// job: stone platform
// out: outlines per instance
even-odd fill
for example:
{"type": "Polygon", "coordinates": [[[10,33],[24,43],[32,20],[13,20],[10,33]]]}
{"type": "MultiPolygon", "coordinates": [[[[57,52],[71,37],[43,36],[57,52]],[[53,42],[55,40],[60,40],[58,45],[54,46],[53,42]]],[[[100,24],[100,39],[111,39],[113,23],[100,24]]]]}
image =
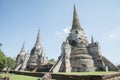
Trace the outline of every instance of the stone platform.
{"type": "MultiPolygon", "coordinates": [[[[120,78],[120,72],[112,72],[114,73],[107,74],[93,75],[77,75],[73,74],[75,75],[69,74],[61,74],[59,73],[60,74],[53,73],[49,73],[52,75],[52,79],[59,80],[119,80],[120,78]]],[[[21,74],[22,75],[26,75],[38,77],[44,77],[42,76],[46,73],[44,72],[24,72],[14,71],[10,71],[10,73],[21,74]]]]}

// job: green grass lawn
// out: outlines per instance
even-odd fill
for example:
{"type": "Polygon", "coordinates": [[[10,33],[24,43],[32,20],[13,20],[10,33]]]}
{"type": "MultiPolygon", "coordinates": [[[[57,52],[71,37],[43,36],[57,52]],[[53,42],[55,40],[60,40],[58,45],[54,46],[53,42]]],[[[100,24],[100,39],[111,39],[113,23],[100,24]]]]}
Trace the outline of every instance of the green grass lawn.
{"type": "MultiPolygon", "coordinates": [[[[10,77],[10,80],[37,80],[39,78],[37,77],[29,76],[21,75],[6,73],[8,74],[3,73],[5,74],[0,74],[0,76],[4,77],[7,76],[5,77],[10,77]]],[[[58,72],[60,73],[52,73],[55,74],[59,74],[72,75],[102,75],[115,73],[117,72],[71,72],[67,73],[63,72],[58,72]]],[[[52,80],[54,80],[53,78],[52,80]]]]}
{"type": "Polygon", "coordinates": [[[35,77],[22,75],[11,74],[7,73],[8,74],[0,74],[0,76],[4,77],[7,76],[5,77],[10,77],[10,80],[37,80],[38,77],[35,77]]]}
{"type": "Polygon", "coordinates": [[[108,74],[115,73],[117,72],[70,72],[66,73],[62,72],[58,72],[60,73],[53,73],[56,74],[61,74],[74,75],[103,75],[108,74]]]}

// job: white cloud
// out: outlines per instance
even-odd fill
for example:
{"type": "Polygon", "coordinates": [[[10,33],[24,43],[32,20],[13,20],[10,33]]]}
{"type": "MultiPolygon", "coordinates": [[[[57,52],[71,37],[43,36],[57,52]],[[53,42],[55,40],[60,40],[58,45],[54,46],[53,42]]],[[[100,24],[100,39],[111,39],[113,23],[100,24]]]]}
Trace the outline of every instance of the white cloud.
{"type": "Polygon", "coordinates": [[[116,33],[108,35],[109,38],[119,38],[120,36],[119,34],[114,34],[116,33]]]}
{"type": "Polygon", "coordinates": [[[108,36],[108,38],[113,39],[119,39],[120,37],[120,28],[116,28],[112,30],[111,31],[108,36]]]}
{"type": "Polygon", "coordinates": [[[55,34],[57,36],[62,36],[64,34],[62,32],[58,31],[56,31],[55,34]]]}
{"type": "Polygon", "coordinates": [[[70,28],[72,27],[69,26],[65,28],[64,27],[63,31],[66,36],[68,36],[70,32],[70,28]]]}
{"type": "Polygon", "coordinates": [[[64,28],[64,29],[60,31],[56,31],[55,34],[55,35],[59,37],[64,36],[66,36],[67,34],[67,37],[70,31],[70,27],[66,27],[68,28],[64,28]]]}
{"type": "Polygon", "coordinates": [[[69,28],[64,28],[63,30],[65,34],[68,34],[70,32],[69,28]]]}

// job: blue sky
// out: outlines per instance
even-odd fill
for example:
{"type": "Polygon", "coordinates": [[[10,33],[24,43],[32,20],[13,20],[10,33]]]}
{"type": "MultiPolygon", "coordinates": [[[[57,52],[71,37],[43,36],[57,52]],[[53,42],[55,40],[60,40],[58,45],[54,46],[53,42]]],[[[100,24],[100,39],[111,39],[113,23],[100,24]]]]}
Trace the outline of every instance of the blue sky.
{"type": "Polygon", "coordinates": [[[68,34],[70,27],[71,29],[73,14],[73,6],[75,2],[77,10],[81,25],[85,32],[90,42],[91,36],[92,34],[93,36],[95,41],[99,41],[101,49],[102,54],[115,64],[120,64],[120,46],[119,48],[120,42],[120,4],[119,6],[120,1],[118,0],[58,0],[8,0],[0,0],[0,43],[2,43],[3,44],[2,49],[7,56],[16,57],[20,50],[24,41],[25,41],[25,46],[26,52],[28,51],[30,52],[34,45],[36,40],[38,29],[40,29],[41,40],[44,51],[46,55],[49,59],[53,58],[57,59],[61,52],[61,45],[64,40],[65,42],[65,39],[68,34]]]}

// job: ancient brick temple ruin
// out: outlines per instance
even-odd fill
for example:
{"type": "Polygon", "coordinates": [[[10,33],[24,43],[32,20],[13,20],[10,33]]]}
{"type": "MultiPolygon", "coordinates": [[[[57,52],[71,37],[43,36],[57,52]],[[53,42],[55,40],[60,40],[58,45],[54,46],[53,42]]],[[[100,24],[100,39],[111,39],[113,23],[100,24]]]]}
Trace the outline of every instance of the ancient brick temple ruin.
{"type": "Polygon", "coordinates": [[[26,53],[25,51],[25,47],[24,49],[25,42],[24,42],[19,54],[17,55],[16,62],[15,71],[21,70],[21,71],[25,69],[27,62],[29,58],[29,53],[26,53]]]}
{"type": "Polygon", "coordinates": [[[70,31],[69,35],[63,43],[61,47],[61,54],[58,58],[58,59],[55,64],[51,67],[50,65],[46,65],[48,64],[48,60],[44,53],[43,48],[41,44],[40,37],[40,32],[38,32],[37,39],[35,44],[33,48],[30,53],[30,54],[25,52],[24,45],[23,43],[23,46],[21,50],[16,59],[16,65],[15,69],[16,71],[21,70],[21,71],[25,70],[36,71],[44,71],[46,70],[52,72],[76,72],[97,71],[107,71],[105,70],[113,71],[117,71],[118,69],[117,67],[101,54],[99,43],[100,42],[96,42],[93,40],[93,36],[91,39],[91,43],[89,43],[86,34],[85,35],[84,31],[80,24],[77,13],[75,6],[74,5],[73,20],[72,27],[70,31]]]}
{"type": "Polygon", "coordinates": [[[100,49],[99,44],[98,42],[94,42],[93,38],[92,36],[91,43],[89,43],[85,33],[80,24],[77,13],[75,6],[74,5],[73,20],[72,27],[70,31],[68,38],[67,36],[65,43],[64,41],[61,47],[61,55],[59,56],[57,61],[50,70],[52,72],[79,72],[83,71],[81,72],[90,71],[104,71],[108,69],[108,70],[112,71],[116,71],[118,70],[116,66],[113,64],[107,59],[103,56],[102,55],[100,49]]]}
{"type": "Polygon", "coordinates": [[[33,48],[30,53],[30,54],[25,52],[24,45],[24,43],[21,50],[16,59],[16,64],[15,71],[25,71],[23,70],[37,71],[38,70],[39,72],[39,69],[42,71],[49,69],[51,66],[52,65],[47,65],[48,61],[48,58],[45,56],[42,45],[41,46],[40,36],[40,32],[39,30],[37,37],[36,42],[33,48]]]}

